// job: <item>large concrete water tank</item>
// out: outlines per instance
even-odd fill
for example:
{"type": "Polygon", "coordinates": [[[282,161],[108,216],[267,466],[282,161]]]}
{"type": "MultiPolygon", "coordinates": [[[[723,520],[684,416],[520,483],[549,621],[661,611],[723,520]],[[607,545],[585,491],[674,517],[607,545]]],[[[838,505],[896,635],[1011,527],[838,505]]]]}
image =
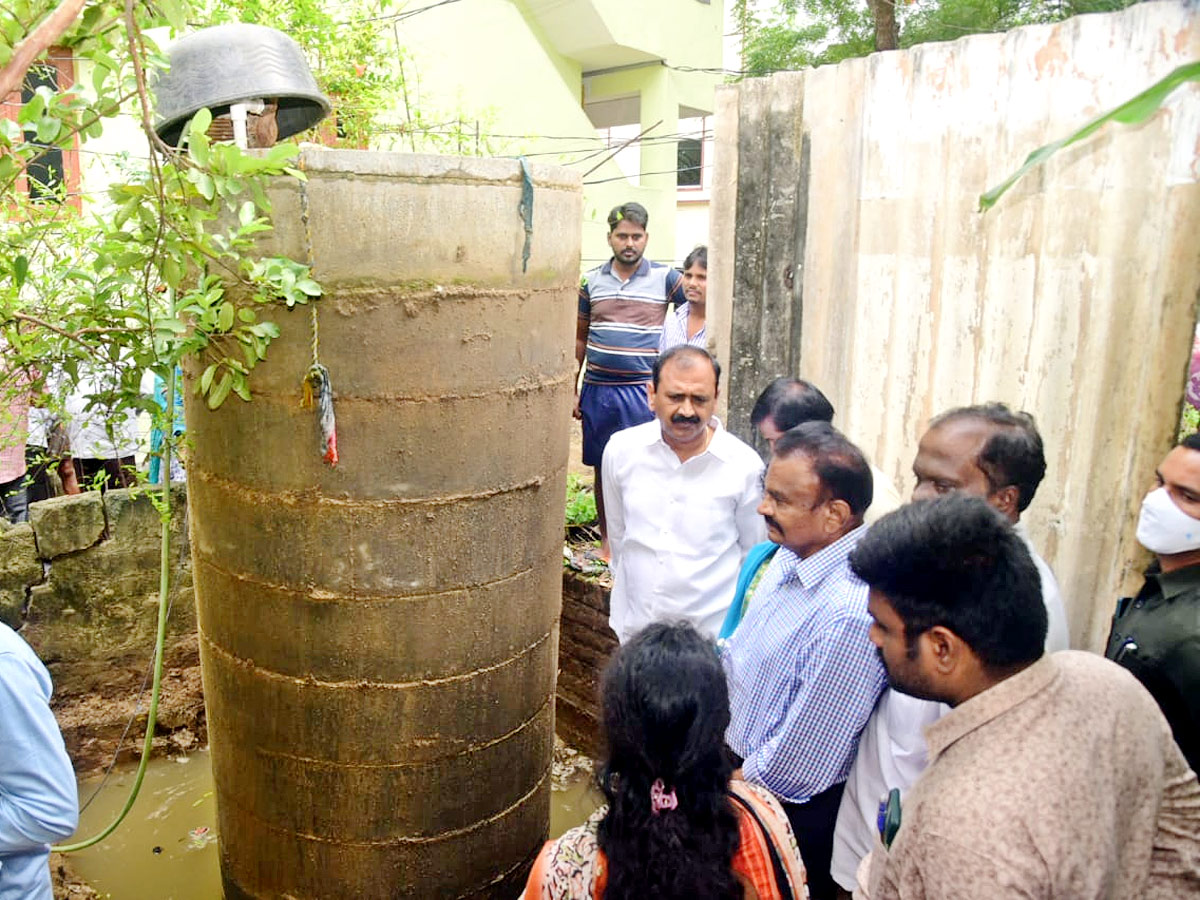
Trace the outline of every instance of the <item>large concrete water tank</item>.
{"type": "Polygon", "coordinates": [[[264,249],[311,261],[327,293],[318,304],[319,354],[335,389],[340,465],[323,465],[315,414],[300,407],[302,378],[311,361],[310,311],[270,311],[283,332],[252,379],[252,403],[231,397],[214,413],[188,392],[190,514],[201,651],[217,796],[224,896],[238,898],[409,898],[512,897],[548,827],[565,473],[574,368],[573,343],[581,209],[579,177],[562,169],[535,165],[532,256],[522,273],[521,173],[517,162],[312,149],[302,155],[308,182],[280,181],[272,189],[276,233],[264,249]]]}

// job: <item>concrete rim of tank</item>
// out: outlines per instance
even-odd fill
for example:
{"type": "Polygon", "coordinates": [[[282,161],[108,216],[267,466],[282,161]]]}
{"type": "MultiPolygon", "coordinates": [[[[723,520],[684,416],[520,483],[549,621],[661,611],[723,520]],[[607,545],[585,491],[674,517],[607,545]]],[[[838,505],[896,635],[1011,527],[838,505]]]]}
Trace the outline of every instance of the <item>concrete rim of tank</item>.
{"type": "MultiPolygon", "coordinates": [[[[333,149],[307,145],[302,147],[298,168],[310,172],[341,173],[357,176],[380,176],[429,182],[459,181],[482,184],[493,183],[510,183],[521,175],[518,159],[456,157],[384,151],[333,149]]],[[[539,163],[528,163],[532,179],[541,188],[580,190],[582,177],[578,172],[561,166],[539,163]]]]}

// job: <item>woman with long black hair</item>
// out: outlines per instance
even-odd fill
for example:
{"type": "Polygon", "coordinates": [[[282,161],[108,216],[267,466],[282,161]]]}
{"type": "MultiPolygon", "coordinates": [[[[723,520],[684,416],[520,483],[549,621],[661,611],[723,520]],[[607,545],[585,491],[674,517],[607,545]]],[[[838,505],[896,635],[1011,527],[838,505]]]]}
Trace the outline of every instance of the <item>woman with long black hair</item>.
{"type": "Polygon", "coordinates": [[[674,900],[802,900],[806,896],[803,864],[783,809],[765,789],[730,779],[733,768],[723,746],[730,713],[725,677],[712,643],[686,624],[652,624],[620,648],[604,673],[602,692],[607,757],[598,771],[599,784],[608,802],[585,823],[546,845],[536,861],[523,896],[528,900],[674,900]]]}

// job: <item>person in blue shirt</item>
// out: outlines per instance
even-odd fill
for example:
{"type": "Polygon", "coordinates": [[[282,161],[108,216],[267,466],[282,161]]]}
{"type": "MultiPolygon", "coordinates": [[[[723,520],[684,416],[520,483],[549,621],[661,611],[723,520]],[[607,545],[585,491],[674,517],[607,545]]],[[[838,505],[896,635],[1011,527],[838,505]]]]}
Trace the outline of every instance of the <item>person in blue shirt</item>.
{"type": "Polygon", "coordinates": [[[848,557],[866,530],[862,516],[871,502],[873,488],[870,468],[860,450],[827,422],[809,422],[786,431],[778,440],[766,475],[760,513],[764,518],[769,539],[780,546],[770,560],[737,628],[722,646],[722,658],[730,687],[731,721],[725,737],[746,781],[763,785],[780,799],[803,850],[812,900],[832,900],[837,888],[830,875],[833,835],[840,799],[862,729],[886,683],[884,668],[868,637],[867,585],[850,570],[848,557]]]}
{"type": "Polygon", "coordinates": [[[71,836],[78,824],[78,800],[75,776],[59,728],[49,706],[52,689],[49,673],[30,647],[10,628],[0,622],[0,900],[54,900],[48,863],[50,843],[71,836]]]}

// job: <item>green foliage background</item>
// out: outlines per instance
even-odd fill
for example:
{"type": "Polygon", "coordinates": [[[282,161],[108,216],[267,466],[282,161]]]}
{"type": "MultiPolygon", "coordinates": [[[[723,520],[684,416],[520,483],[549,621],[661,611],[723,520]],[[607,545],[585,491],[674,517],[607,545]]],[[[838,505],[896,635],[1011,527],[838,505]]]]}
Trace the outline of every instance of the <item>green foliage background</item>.
{"type": "MultiPolygon", "coordinates": [[[[734,16],[744,39],[743,75],[759,76],[778,71],[835,63],[875,51],[874,21],[867,0],[784,0],[756,4],[749,0],[732,0],[734,16]]],[[[1005,31],[1023,25],[1058,21],[1083,13],[1109,11],[1131,5],[1135,0],[967,0],[920,0],[896,5],[900,48],[922,43],[953,40],[970,34],[1005,31]]]]}

